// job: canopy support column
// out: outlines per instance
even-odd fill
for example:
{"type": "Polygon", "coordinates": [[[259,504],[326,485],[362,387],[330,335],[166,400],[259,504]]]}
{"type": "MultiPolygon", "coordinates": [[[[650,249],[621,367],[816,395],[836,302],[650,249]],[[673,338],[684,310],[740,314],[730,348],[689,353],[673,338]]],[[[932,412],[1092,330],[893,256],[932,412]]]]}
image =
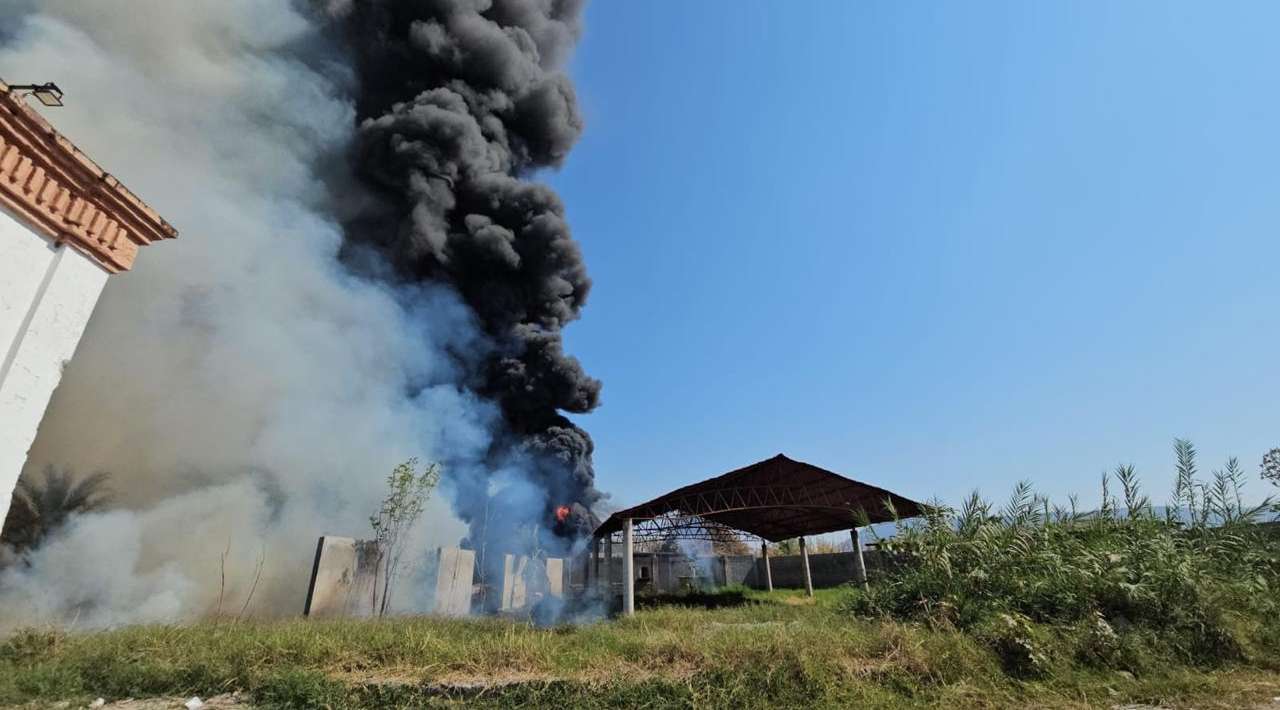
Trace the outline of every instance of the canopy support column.
{"type": "Polygon", "coordinates": [[[866,590],[868,582],[866,571],[859,528],[855,527],[850,530],[852,544],[854,571],[854,581],[866,590]]]}
{"type": "Polygon", "coordinates": [[[764,572],[766,589],[771,593],[773,590],[773,584],[771,572],[771,565],[768,550],[767,541],[761,541],[761,550],[764,572]]]}
{"type": "Polygon", "coordinates": [[[610,533],[605,540],[604,567],[604,572],[602,576],[603,592],[610,608],[613,602],[612,594],[613,564],[613,533],[610,533]]]}
{"type": "Polygon", "coordinates": [[[624,520],[623,534],[623,566],[624,570],[623,579],[623,611],[626,616],[633,616],[635,611],[634,604],[635,583],[633,543],[633,519],[628,518],[624,520]]]}
{"type": "Polygon", "coordinates": [[[810,597],[814,597],[809,558],[805,537],[801,536],[799,540],[800,547],[803,565],[803,569],[806,595],[810,597]]]}

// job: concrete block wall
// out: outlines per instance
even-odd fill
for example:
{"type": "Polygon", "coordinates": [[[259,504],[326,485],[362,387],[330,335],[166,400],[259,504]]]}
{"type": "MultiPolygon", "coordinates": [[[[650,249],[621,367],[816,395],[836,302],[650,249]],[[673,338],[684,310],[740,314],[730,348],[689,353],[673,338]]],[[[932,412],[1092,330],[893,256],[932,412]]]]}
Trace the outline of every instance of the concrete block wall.
{"type": "MultiPolygon", "coordinates": [[[[679,591],[685,580],[695,577],[713,586],[742,585],[757,589],[766,588],[763,558],[747,555],[700,557],[692,560],[675,555],[644,553],[635,553],[636,577],[641,580],[640,592],[673,593],[679,591]],[[648,578],[641,578],[642,569],[648,570],[648,578]]],[[[810,569],[814,586],[819,588],[839,586],[854,581],[854,554],[850,552],[810,554],[810,569]]],[[[798,555],[770,556],[772,579],[775,588],[804,588],[802,557],[798,555]]],[[[886,569],[889,557],[884,553],[866,549],[863,554],[868,577],[872,580],[886,569]]],[[[602,575],[607,575],[615,593],[621,593],[622,575],[622,557],[616,555],[612,564],[602,567],[602,575]]]]}
{"type": "Polygon", "coordinates": [[[743,585],[751,587],[764,587],[764,571],[759,559],[753,556],[746,555],[722,556],[725,573],[724,584],[729,585],[743,585]]]}
{"type": "MultiPolygon", "coordinates": [[[[841,552],[839,553],[809,554],[810,570],[814,586],[819,588],[837,586],[850,582],[854,579],[854,552],[841,552]]],[[[804,588],[802,558],[799,554],[770,558],[773,583],[775,588],[804,588]]],[[[884,554],[876,551],[864,551],[864,560],[869,578],[874,580],[877,572],[883,570],[886,560],[884,554]]],[[[747,585],[762,589],[764,585],[763,568],[763,561],[757,558],[758,583],[752,582],[747,585]]]]}
{"type": "MultiPolygon", "coordinates": [[[[636,552],[634,556],[635,572],[638,590],[642,593],[675,593],[688,586],[719,586],[725,583],[725,567],[721,557],[703,557],[691,558],[680,554],[664,553],[636,552]]],[[[610,565],[607,559],[601,559],[601,576],[608,580],[614,593],[621,594],[623,575],[623,559],[619,550],[615,549],[615,555],[610,565]]]]}

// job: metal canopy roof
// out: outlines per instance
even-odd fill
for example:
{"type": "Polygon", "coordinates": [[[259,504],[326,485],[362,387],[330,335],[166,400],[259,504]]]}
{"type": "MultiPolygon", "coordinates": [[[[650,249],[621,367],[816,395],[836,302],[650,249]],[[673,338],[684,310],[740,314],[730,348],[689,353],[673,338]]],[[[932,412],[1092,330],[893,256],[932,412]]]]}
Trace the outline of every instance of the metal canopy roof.
{"type": "Polygon", "coordinates": [[[645,503],[615,513],[596,529],[594,537],[604,537],[622,529],[628,517],[640,524],[634,531],[638,541],[657,541],[677,538],[688,539],[720,540],[731,535],[734,529],[774,542],[797,537],[850,529],[856,525],[855,513],[862,510],[871,523],[893,520],[885,502],[891,503],[899,518],[915,517],[923,513],[921,504],[878,487],[855,481],[828,470],[780,455],[671,492],[645,503]]]}

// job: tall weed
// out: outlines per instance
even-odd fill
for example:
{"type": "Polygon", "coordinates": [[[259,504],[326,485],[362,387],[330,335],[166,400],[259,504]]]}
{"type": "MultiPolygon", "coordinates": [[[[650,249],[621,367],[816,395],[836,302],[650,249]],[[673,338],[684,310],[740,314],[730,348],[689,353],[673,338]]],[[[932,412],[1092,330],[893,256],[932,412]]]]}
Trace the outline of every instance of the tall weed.
{"type": "Polygon", "coordinates": [[[1069,508],[1052,508],[1026,481],[1017,485],[1007,502],[998,509],[975,492],[956,509],[935,503],[916,525],[900,524],[898,535],[883,544],[900,562],[866,592],[851,592],[850,610],[967,629],[988,640],[1012,670],[1033,674],[1045,663],[1035,645],[1034,625],[1048,625],[1079,638],[1079,652],[1100,665],[1125,666],[1125,645],[1140,634],[1146,646],[1186,662],[1216,662],[1278,652],[1275,618],[1280,617],[1280,542],[1255,523],[1271,502],[1249,509],[1239,494],[1244,478],[1234,458],[1207,483],[1196,478],[1195,451],[1190,442],[1178,439],[1173,507],[1157,516],[1132,466],[1122,466],[1102,477],[1102,506],[1095,512],[1081,513],[1073,497],[1069,508]]]}

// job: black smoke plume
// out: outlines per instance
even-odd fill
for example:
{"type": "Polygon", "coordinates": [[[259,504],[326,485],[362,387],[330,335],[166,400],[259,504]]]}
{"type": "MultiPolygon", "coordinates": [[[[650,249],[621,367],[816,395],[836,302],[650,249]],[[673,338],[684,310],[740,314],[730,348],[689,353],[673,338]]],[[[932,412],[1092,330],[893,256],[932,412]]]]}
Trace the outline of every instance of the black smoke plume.
{"type": "MultiPolygon", "coordinates": [[[[347,223],[348,261],[369,247],[388,257],[402,280],[445,281],[458,290],[494,346],[483,363],[469,363],[470,388],[498,403],[508,430],[489,451],[493,466],[518,458],[534,486],[546,494],[528,517],[561,538],[581,537],[591,524],[590,508],[601,497],[594,486],[592,438],[563,414],[589,412],[598,405],[600,386],[562,346],[562,328],[579,316],[591,286],[579,247],[571,236],[561,201],[550,188],[531,180],[537,169],[559,166],[583,128],[572,84],[560,68],[581,33],[582,0],[371,0],[336,7],[356,63],[358,133],[354,149],[355,173],[373,199],[347,223]],[[574,512],[566,521],[556,521],[555,510],[565,504],[574,512]]],[[[515,534],[507,514],[498,526],[489,513],[495,503],[488,476],[476,475],[452,481],[458,513],[472,526],[472,545],[503,544],[499,537],[515,534]]]]}

